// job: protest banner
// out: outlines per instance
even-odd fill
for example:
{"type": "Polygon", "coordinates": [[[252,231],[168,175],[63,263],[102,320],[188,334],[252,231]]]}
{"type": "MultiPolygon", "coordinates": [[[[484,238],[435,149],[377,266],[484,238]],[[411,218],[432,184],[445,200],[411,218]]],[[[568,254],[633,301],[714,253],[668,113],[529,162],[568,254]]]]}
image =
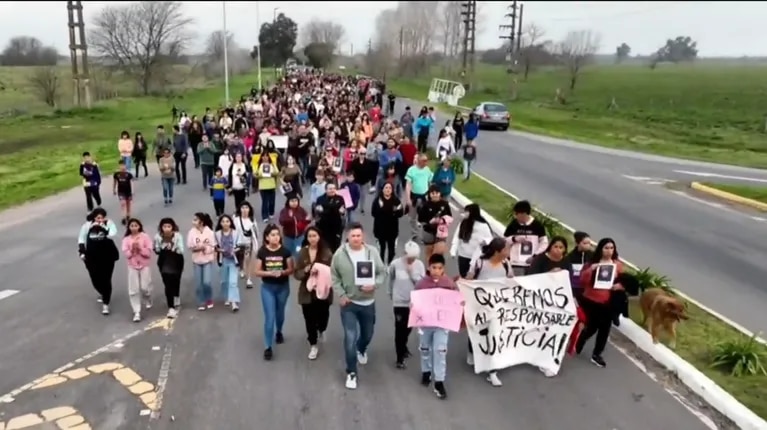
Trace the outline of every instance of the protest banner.
{"type": "Polygon", "coordinates": [[[572,294],[568,271],[561,271],[520,277],[479,281],[457,281],[465,302],[464,315],[470,340],[473,346],[474,370],[478,373],[501,369],[521,364],[530,364],[554,373],[558,372],[567,349],[569,338],[577,321],[576,307],[572,294]]]}
{"type": "Polygon", "coordinates": [[[462,305],[463,299],[461,292],[454,290],[449,290],[441,288],[435,288],[431,289],[417,290],[411,292],[411,306],[408,323],[408,327],[436,327],[455,332],[460,330],[461,323],[463,316],[463,309],[462,305]]]}

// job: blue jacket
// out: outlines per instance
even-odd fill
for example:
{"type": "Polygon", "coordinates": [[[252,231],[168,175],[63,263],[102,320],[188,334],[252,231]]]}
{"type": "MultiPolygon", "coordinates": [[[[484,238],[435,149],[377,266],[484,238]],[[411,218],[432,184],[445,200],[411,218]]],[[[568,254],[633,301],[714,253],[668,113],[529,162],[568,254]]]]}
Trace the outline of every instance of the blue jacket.
{"type": "Polygon", "coordinates": [[[448,168],[447,170],[440,166],[436,170],[433,175],[432,179],[432,183],[438,186],[442,195],[442,196],[446,197],[450,195],[452,190],[453,183],[455,182],[456,176],[454,171],[452,168],[448,168]]]}
{"type": "Polygon", "coordinates": [[[352,182],[344,182],[341,188],[348,188],[354,206],[348,209],[352,211],[357,209],[360,200],[361,194],[361,189],[358,183],[352,182]]]}
{"type": "Polygon", "coordinates": [[[86,163],[84,162],[80,164],[79,170],[79,174],[83,179],[83,187],[99,187],[101,184],[101,180],[100,169],[96,163],[86,163]]]}
{"type": "Polygon", "coordinates": [[[390,154],[388,149],[385,149],[379,153],[379,170],[383,169],[387,169],[390,163],[402,164],[403,161],[401,152],[396,149],[394,154],[390,154]]]}
{"type": "Polygon", "coordinates": [[[476,121],[469,121],[465,123],[464,129],[465,135],[467,140],[474,140],[478,136],[479,130],[479,123],[476,121]]]}
{"type": "Polygon", "coordinates": [[[424,128],[431,129],[433,126],[433,120],[428,117],[420,117],[413,123],[413,135],[417,137],[420,131],[424,128]]]}

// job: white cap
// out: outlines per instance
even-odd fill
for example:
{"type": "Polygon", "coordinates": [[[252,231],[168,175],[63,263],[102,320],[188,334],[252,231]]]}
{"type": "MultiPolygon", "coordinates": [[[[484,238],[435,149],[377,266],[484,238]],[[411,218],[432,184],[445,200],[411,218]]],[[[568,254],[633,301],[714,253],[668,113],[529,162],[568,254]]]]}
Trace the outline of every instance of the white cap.
{"type": "Polygon", "coordinates": [[[418,244],[412,241],[408,241],[404,246],[405,254],[407,257],[414,258],[418,258],[420,255],[420,248],[418,244]]]}

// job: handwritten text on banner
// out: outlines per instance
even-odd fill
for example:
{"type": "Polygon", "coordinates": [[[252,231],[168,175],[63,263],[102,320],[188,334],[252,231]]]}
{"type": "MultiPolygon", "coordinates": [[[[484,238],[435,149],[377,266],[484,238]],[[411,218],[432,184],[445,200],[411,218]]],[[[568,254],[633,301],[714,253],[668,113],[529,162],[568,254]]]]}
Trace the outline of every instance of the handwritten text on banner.
{"type": "Polygon", "coordinates": [[[436,327],[445,329],[456,332],[460,330],[461,321],[463,317],[463,311],[461,303],[464,300],[462,294],[456,290],[449,290],[441,288],[417,290],[411,292],[411,308],[408,323],[408,327],[436,327]]]}

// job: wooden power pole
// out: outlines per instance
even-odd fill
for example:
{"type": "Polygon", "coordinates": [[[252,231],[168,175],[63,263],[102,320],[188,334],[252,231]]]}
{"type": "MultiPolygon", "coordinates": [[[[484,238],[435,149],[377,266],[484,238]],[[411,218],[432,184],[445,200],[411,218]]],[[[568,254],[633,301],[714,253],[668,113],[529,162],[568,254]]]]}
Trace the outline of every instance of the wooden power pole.
{"type": "Polygon", "coordinates": [[[74,104],[79,107],[91,108],[91,98],[89,76],[89,69],[86,40],[83,15],[82,1],[67,1],[68,14],[69,44],[72,71],[74,104]]]}
{"type": "Polygon", "coordinates": [[[462,76],[464,85],[468,90],[471,86],[471,82],[474,74],[475,62],[475,38],[477,1],[470,0],[462,3],[462,9],[461,14],[463,17],[464,31],[463,40],[462,76]]]}

